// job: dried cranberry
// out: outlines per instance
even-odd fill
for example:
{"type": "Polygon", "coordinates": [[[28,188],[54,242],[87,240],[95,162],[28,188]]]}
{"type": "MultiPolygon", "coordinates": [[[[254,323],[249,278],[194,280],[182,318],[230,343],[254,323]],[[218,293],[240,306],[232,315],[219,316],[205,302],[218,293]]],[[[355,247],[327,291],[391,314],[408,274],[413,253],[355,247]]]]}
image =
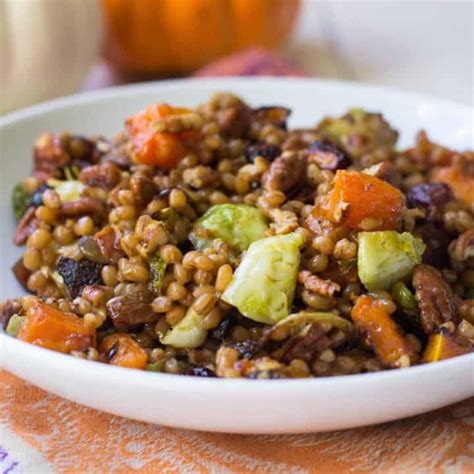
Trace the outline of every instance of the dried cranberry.
{"type": "Polygon", "coordinates": [[[446,268],[449,264],[448,246],[451,240],[450,236],[440,228],[431,223],[426,223],[421,225],[417,225],[413,233],[421,238],[426,246],[426,249],[422,256],[423,263],[431,265],[438,268],[446,268]]]}
{"type": "Polygon", "coordinates": [[[262,349],[262,341],[254,340],[244,340],[246,341],[239,342],[232,344],[232,348],[236,349],[241,358],[250,359],[258,352],[262,349]]]}
{"type": "Polygon", "coordinates": [[[192,367],[187,373],[187,375],[193,376],[206,377],[217,377],[215,373],[211,370],[207,368],[203,367],[192,367]]]}
{"type": "Polygon", "coordinates": [[[219,324],[212,332],[212,337],[217,340],[222,341],[228,336],[231,330],[235,323],[235,319],[232,317],[228,317],[224,319],[223,319],[219,324]]]}
{"type": "Polygon", "coordinates": [[[58,262],[56,269],[61,276],[68,291],[70,298],[73,299],[80,295],[86,285],[102,284],[101,271],[103,265],[84,259],[80,261],[65,257],[61,257],[58,262]]]}
{"type": "Polygon", "coordinates": [[[331,144],[318,140],[311,144],[308,149],[308,160],[313,163],[317,164],[319,168],[326,170],[334,170],[344,168],[350,165],[350,161],[347,155],[343,151],[331,144]]]}
{"type": "Polygon", "coordinates": [[[407,193],[407,200],[409,205],[427,210],[427,220],[433,220],[442,207],[448,202],[453,199],[453,194],[451,189],[446,183],[424,183],[412,187],[407,193]]]}
{"type": "Polygon", "coordinates": [[[250,145],[246,148],[245,153],[247,160],[251,162],[255,162],[255,158],[259,156],[270,162],[277,158],[281,153],[281,149],[278,145],[269,144],[261,142],[256,144],[250,145]]]}

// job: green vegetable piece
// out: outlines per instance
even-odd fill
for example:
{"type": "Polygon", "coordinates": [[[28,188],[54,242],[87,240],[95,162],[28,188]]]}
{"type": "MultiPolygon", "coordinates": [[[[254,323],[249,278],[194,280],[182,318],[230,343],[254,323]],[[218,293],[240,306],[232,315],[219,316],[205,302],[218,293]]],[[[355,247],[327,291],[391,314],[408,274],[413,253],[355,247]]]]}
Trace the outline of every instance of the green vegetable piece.
{"type": "Polygon", "coordinates": [[[20,220],[25,213],[30,204],[31,196],[26,192],[22,183],[20,182],[15,185],[12,192],[12,206],[14,215],[16,220],[20,220]]]}
{"type": "Polygon", "coordinates": [[[284,326],[290,328],[296,327],[301,325],[317,323],[322,324],[329,324],[334,327],[351,333],[353,326],[351,322],[331,312],[309,312],[301,311],[303,312],[294,313],[279,321],[273,328],[274,329],[284,326]]]}
{"type": "Polygon", "coordinates": [[[162,372],[164,371],[164,367],[166,362],[166,358],[163,358],[153,363],[147,364],[145,368],[146,371],[158,372],[162,372]]]}
{"type": "Polygon", "coordinates": [[[48,186],[52,187],[59,195],[62,202],[72,202],[78,200],[85,188],[85,185],[81,181],[77,180],[61,180],[53,178],[49,178],[47,182],[48,186]]]}
{"type": "Polygon", "coordinates": [[[174,326],[163,336],[159,337],[161,343],[165,345],[170,345],[177,348],[196,348],[203,344],[207,335],[207,331],[201,327],[202,316],[191,307],[190,307],[182,320],[174,326]]]}
{"type": "Polygon", "coordinates": [[[164,277],[167,265],[160,255],[157,253],[149,259],[149,265],[151,277],[150,282],[151,290],[156,293],[160,292],[164,277]]]}
{"type": "Polygon", "coordinates": [[[405,232],[400,234],[394,231],[380,231],[376,232],[361,232],[358,236],[359,245],[358,252],[358,270],[359,278],[367,289],[372,291],[377,290],[389,290],[395,282],[406,279],[411,275],[414,265],[420,263],[422,255],[426,247],[421,239],[414,237],[411,233],[405,232]]]}
{"type": "Polygon", "coordinates": [[[18,334],[24,321],[25,321],[25,317],[17,314],[13,314],[10,318],[6,329],[6,333],[11,336],[16,338],[18,334]]]}
{"type": "Polygon", "coordinates": [[[474,287],[469,287],[466,291],[465,295],[465,299],[474,299],[474,287]]]}
{"type": "Polygon", "coordinates": [[[391,293],[398,306],[404,310],[409,313],[418,313],[418,306],[414,295],[402,281],[398,281],[392,286],[391,293]]]}
{"type": "Polygon", "coordinates": [[[253,320],[268,324],[274,324],[288,316],[291,307],[295,289],[300,257],[299,249],[303,242],[302,236],[296,232],[291,234],[274,236],[259,240],[251,244],[246,254],[237,269],[231,282],[221,297],[222,300],[238,308],[241,314],[253,320]]]}
{"type": "Polygon", "coordinates": [[[201,250],[210,247],[214,239],[221,239],[225,242],[235,251],[239,253],[247,249],[251,243],[263,238],[265,231],[269,228],[266,220],[260,211],[256,208],[242,204],[219,204],[213,206],[199,219],[194,224],[190,239],[196,249],[201,250]]]}

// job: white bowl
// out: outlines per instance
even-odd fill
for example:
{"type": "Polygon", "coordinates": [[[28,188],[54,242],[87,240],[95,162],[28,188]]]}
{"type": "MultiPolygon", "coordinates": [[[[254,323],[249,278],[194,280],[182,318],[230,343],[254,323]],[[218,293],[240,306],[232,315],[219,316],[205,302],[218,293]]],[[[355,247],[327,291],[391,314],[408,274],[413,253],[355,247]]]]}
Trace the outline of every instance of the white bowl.
{"type": "MultiPolygon", "coordinates": [[[[93,363],[39,348],[0,334],[0,363],[4,368],[35,385],[71,400],[97,409],[135,419],[164,425],[202,430],[241,433],[287,433],[332,430],[383,422],[429,411],[474,395],[474,355],[469,354],[438,363],[379,373],[314,379],[279,380],[211,379],[151,373],[93,363]]],[[[421,128],[428,130],[432,138],[456,149],[473,148],[473,110],[464,106],[427,97],[364,85],[340,82],[297,79],[230,79],[170,81],[117,88],[65,98],[17,112],[0,119],[1,158],[0,163],[0,255],[4,270],[0,277],[0,298],[12,297],[22,292],[9,270],[21,250],[11,244],[14,223],[10,208],[10,194],[14,183],[30,173],[32,144],[37,134],[46,131],[112,135],[121,128],[125,118],[152,102],[164,101],[183,106],[205,102],[214,91],[233,91],[255,105],[279,104],[293,108],[291,126],[310,126],[323,116],[340,114],[352,105],[382,112],[401,132],[401,146],[413,142],[415,132],[421,128]]]]}

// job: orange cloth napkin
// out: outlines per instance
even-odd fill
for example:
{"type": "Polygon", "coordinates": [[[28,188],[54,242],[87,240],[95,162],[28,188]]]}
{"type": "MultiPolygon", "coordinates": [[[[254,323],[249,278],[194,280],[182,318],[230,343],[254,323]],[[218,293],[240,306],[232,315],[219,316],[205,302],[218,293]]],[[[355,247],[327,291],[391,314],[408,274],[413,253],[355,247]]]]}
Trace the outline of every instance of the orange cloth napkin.
{"type": "MultiPolygon", "coordinates": [[[[68,473],[181,473],[185,472],[240,473],[436,473],[454,472],[458,474],[474,472],[474,398],[450,407],[415,417],[381,425],[331,433],[273,436],[252,436],[205,433],[166,428],[133,421],[99,412],[65,400],[36,388],[4,371],[0,371],[0,474],[53,472],[68,473]]],[[[249,75],[304,75],[273,55],[259,49],[251,49],[217,61],[196,72],[195,76],[249,75]]],[[[98,88],[125,82],[101,63],[90,77],[84,89],[98,88]]]]}
{"type": "Polygon", "coordinates": [[[393,473],[474,473],[474,398],[441,410],[395,422],[352,430],[316,434],[261,436],[230,435],[189,431],[150,425],[102,413],[65,400],[36,388],[5,372],[0,372],[0,472],[12,474],[21,472],[96,473],[181,473],[185,472],[212,473],[393,473]]]}

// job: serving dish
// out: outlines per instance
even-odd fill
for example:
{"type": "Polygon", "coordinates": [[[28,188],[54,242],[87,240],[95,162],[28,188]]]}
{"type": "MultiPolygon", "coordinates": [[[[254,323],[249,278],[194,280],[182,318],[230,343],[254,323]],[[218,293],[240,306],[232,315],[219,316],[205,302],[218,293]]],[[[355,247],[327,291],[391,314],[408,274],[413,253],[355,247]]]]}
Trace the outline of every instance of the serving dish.
{"type": "MultiPolygon", "coordinates": [[[[472,354],[447,361],[398,371],[323,379],[255,381],[243,380],[211,380],[140,372],[88,363],[26,345],[1,334],[1,363],[7,369],[33,383],[72,400],[103,410],[141,420],[175,426],[208,430],[251,433],[277,433],[310,431],[345,428],[384,421],[426,411],[465,398],[473,393],[472,354]]],[[[383,112],[389,121],[402,131],[401,146],[407,145],[418,128],[426,128],[433,139],[459,149],[472,147],[472,111],[466,107],[443,101],[367,86],[325,81],[259,78],[193,81],[176,81],[125,87],[63,99],[12,114],[2,119],[0,124],[2,201],[1,208],[2,222],[8,223],[1,228],[1,256],[5,267],[10,267],[19,252],[9,243],[14,223],[10,216],[9,197],[13,184],[29,172],[30,160],[30,147],[36,135],[45,130],[55,131],[68,130],[83,134],[111,134],[120,128],[124,118],[154,101],[169,102],[178,105],[195,105],[206,100],[215,91],[229,90],[254,104],[277,103],[295,110],[290,126],[304,126],[315,122],[324,115],[340,113],[352,105],[383,112]]],[[[18,294],[19,289],[5,271],[2,275],[1,299],[18,294]]]]}

